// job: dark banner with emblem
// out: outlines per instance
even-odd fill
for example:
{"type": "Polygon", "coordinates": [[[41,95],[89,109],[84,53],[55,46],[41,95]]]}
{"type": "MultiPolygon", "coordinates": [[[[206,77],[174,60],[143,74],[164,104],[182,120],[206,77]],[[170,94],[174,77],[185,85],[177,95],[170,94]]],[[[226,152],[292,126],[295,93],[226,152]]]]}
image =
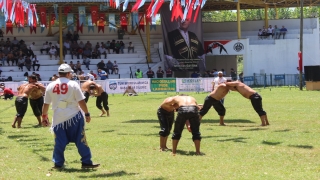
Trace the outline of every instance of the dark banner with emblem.
{"type": "Polygon", "coordinates": [[[174,78],[167,78],[163,79],[159,78],[157,79],[151,78],[150,81],[150,86],[151,92],[176,92],[176,79],[174,78]]]}
{"type": "MultiPolygon", "coordinates": [[[[196,11],[191,8],[184,20],[180,17],[171,21],[171,13],[168,6],[161,6],[161,23],[163,36],[164,48],[164,64],[166,69],[169,68],[175,71],[190,71],[203,72],[206,70],[205,63],[205,51],[203,47],[202,29],[202,25],[201,12],[197,12],[201,15],[195,17],[196,11]]],[[[186,11],[183,9],[184,13],[186,11]]]]}
{"type": "Polygon", "coordinates": [[[204,41],[204,45],[206,52],[207,55],[243,55],[245,52],[245,48],[246,40],[244,39],[240,39],[238,40],[206,40],[204,41]]]}

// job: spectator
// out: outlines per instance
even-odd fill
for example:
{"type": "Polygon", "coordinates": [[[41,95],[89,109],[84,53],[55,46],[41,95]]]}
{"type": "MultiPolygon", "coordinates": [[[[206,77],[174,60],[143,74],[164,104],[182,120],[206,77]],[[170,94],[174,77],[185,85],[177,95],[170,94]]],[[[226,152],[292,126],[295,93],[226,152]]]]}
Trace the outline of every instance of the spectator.
{"type": "Polygon", "coordinates": [[[117,62],[115,61],[114,61],[113,65],[113,69],[116,75],[117,74],[118,74],[119,71],[117,62]]]}
{"type": "Polygon", "coordinates": [[[131,49],[134,54],[134,47],[132,43],[133,42],[129,42],[128,48],[128,52],[129,54],[131,49]]]}
{"type": "Polygon", "coordinates": [[[280,39],[281,35],[283,35],[283,39],[284,39],[287,32],[287,30],[283,25],[282,28],[280,30],[280,34],[278,39],[280,39]]]}
{"type": "Polygon", "coordinates": [[[74,63],[72,62],[74,61],[70,61],[69,65],[74,72],[75,73],[77,73],[77,69],[74,63]]]}
{"type": "Polygon", "coordinates": [[[71,48],[70,41],[68,40],[66,40],[63,45],[64,45],[65,50],[70,51],[70,55],[71,53],[71,48]]]}
{"type": "Polygon", "coordinates": [[[167,78],[172,77],[172,70],[168,67],[166,71],[166,76],[167,78]]]}
{"type": "Polygon", "coordinates": [[[78,60],[80,57],[80,55],[83,56],[83,49],[82,48],[78,48],[77,55],[79,57],[78,60]]]}
{"type": "Polygon", "coordinates": [[[110,60],[106,63],[107,73],[110,74],[110,70],[111,70],[111,74],[113,74],[113,64],[110,60]]]}
{"type": "Polygon", "coordinates": [[[41,54],[43,54],[43,51],[46,51],[47,55],[50,49],[50,45],[49,47],[48,42],[47,40],[45,44],[44,42],[43,45],[41,49],[40,50],[41,54]]]}
{"type": "Polygon", "coordinates": [[[81,41],[80,40],[79,47],[79,48],[84,49],[85,48],[85,44],[81,41]]]}
{"type": "Polygon", "coordinates": [[[1,28],[0,29],[0,37],[3,37],[4,32],[3,32],[1,28]]]}
{"type": "Polygon", "coordinates": [[[40,76],[40,74],[33,72],[32,75],[36,76],[38,81],[41,81],[42,80],[40,76]]]}
{"type": "Polygon", "coordinates": [[[198,72],[194,71],[191,75],[191,78],[199,78],[199,76],[200,76],[198,72]]]}
{"type": "Polygon", "coordinates": [[[115,40],[112,40],[110,43],[110,49],[114,50],[113,51],[113,54],[116,50],[115,49],[115,40]]]}
{"type": "Polygon", "coordinates": [[[30,56],[27,56],[25,59],[25,65],[28,71],[31,71],[32,62],[30,58],[30,56]]]}
{"type": "Polygon", "coordinates": [[[120,51],[122,55],[124,52],[125,45],[122,40],[121,42],[120,40],[120,51]]]}
{"type": "Polygon", "coordinates": [[[78,51],[79,47],[77,43],[77,42],[74,41],[71,46],[71,57],[73,60],[73,56],[76,55],[77,59],[79,59],[79,55],[78,51]]]}
{"type": "Polygon", "coordinates": [[[90,74],[93,75],[95,81],[96,79],[97,81],[97,74],[95,74],[91,69],[90,74]]]}
{"type": "Polygon", "coordinates": [[[79,79],[76,73],[73,73],[72,76],[71,80],[79,80],[79,79]]]}
{"type": "Polygon", "coordinates": [[[87,48],[92,51],[92,43],[91,45],[90,41],[87,41],[86,45],[85,43],[85,48],[87,48]]]}
{"type": "Polygon", "coordinates": [[[74,31],[72,38],[72,41],[77,43],[77,42],[79,39],[79,35],[77,31],[74,31]]]}
{"type": "Polygon", "coordinates": [[[24,60],[22,56],[20,56],[18,60],[18,66],[20,71],[20,68],[22,72],[23,71],[23,67],[25,64],[25,58],[24,60]]]}
{"type": "Polygon", "coordinates": [[[152,71],[151,67],[149,67],[147,73],[146,73],[148,78],[154,78],[154,73],[155,75],[154,71],[152,71]]]}
{"type": "Polygon", "coordinates": [[[244,82],[243,79],[243,73],[242,71],[239,75],[239,80],[243,83],[244,82]]]}
{"type": "Polygon", "coordinates": [[[82,72],[81,66],[83,65],[79,62],[81,61],[77,61],[77,62],[76,66],[75,64],[77,72],[80,71],[78,72],[82,72]]]}
{"type": "Polygon", "coordinates": [[[98,75],[100,78],[100,80],[104,80],[108,79],[108,75],[104,70],[100,69],[98,69],[98,75]]]}
{"type": "Polygon", "coordinates": [[[55,46],[57,53],[57,55],[61,56],[60,55],[60,42],[58,40],[56,44],[55,45],[55,46]]]}
{"type": "Polygon", "coordinates": [[[272,39],[274,34],[273,33],[274,30],[272,26],[270,24],[267,30],[267,37],[272,36],[272,39]]]}
{"type": "Polygon", "coordinates": [[[49,81],[54,81],[58,79],[60,77],[55,74],[53,74],[53,76],[49,78],[49,81]]]}
{"type": "Polygon", "coordinates": [[[3,91],[3,97],[4,95],[3,99],[5,100],[9,99],[12,100],[14,95],[14,94],[11,88],[5,88],[5,86],[1,86],[1,88],[3,91]]]}
{"type": "Polygon", "coordinates": [[[30,48],[33,52],[34,51],[36,46],[35,47],[35,42],[31,42],[33,43],[29,45],[29,50],[30,48]]]}
{"type": "Polygon", "coordinates": [[[92,59],[97,59],[98,57],[98,53],[97,49],[93,49],[92,53],[91,54],[92,59]]]}
{"type": "Polygon", "coordinates": [[[90,64],[90,60],[87,56],[83,55],[83,63],[86,67],[89,71],[90,69],[89,68],[90,64]]]}
{"type": "Polygon", "coordinates": [[[39,60],[38,60],[36,55],[34,55],[33,59],[32,57],[33,67],[33,71],[35,71],[35,66],[37,66],[37,71],[39,71],[40,63],[39,65],[39,60]]]}
{"type": "Polygon", "coordinates": [[[50,60],[52,60],[52,56],[54,55],[56,60],[57,58],[57,51],[55,47],[56,46],[51,46],[51,49],[49,50],[50,60]]]}
{"type": "Polygon", "coordinates": [[[98,69],[100,69],[106,71],[107,71],[105,68],[106,65],[102,59],[97,65],[98,69]]]}
{"type": "Polygon", "coordinates": [[[276,24],[274,27],[274,38],[277,39],[278,39],[278,38],[280,35],[280,30],[277,26],[276,24]]]}
{"type": "Polygon", "coordinates": [[[101,55],[104,55],[104,59],[108,58],[107,57],[107,54],[106,49],[102,46],[101,45],[98,49],[100,57],[101,58],[102,58],[101,55]]]}
{"type": "Polygon", "coordinates": [[[71,31],[68,31],[66,35],[66,40],[72,41],[72,35],[71,31]]]}
{"type": "Polygon", "coordinates": [[[95,49],[97,49],[97,51],[100,47],[100,45],[98,41],[96,45],[95,44],[95,49]]]}
{"type": "Polygon", "coordinates": [[[119,54],[121,46],[120,42],[118,40],[115,44],[115,48],[116,54],[119,54]]]}
{"type": "Polygon", "coordinates": [[[12,63],[12,67],[14,63],[14,56],[12,51],[10,51],[7,55],[7,62],[9,67],[10,65],[10,60],[12,63]]]}
{"type": "Polygon", "coordinates": [[[156,73],[157,74],[157,78],[163,78],[164,72],[161,68],[162,67],[159,67],[156,73]]]}
{"type": "Polygon", "coordinates": [[[110,53],[110,41],[107,41],[105,45],[105,47],[108,52],[109,55],[110,53]]]}
{"type": "Polygon", "coordinates": [[[83,56],[86,56],[87,58],[91,58],[91,50],[89,48],[85,48],[85,50],[83,52],[83,56]]]}
{"type": "Polygon", "coordinates": [[[5,57],[4,53],[0,52],[0,62],[1,60],[3,67],[5,65],[6,59],[6,55],[5,57]]]}
{"type": "Polygon", "coordinates": [[[258,34],[258,39],[262,39],[266,37],[262,30],[263,29],[259,29],[258,34]]]}
{"type": "MultiPolygon", "coordinates": [[[[225,75],[226,77],[226,73],[224,69],[221,69],[221,71],[224,77],[225,75]]],[[[219,76],[219,71],[218,74],[219,76]]]]}
{"type": "Polygon", "coordinates": [[[15,36],[14,38],[11,42],[11,49],[13,49],[15,47],[19,48],[19,42],[16,38],[15,36]]]}
{"type": "Polygon", "coordinates": [[[235,69],[231,68],[231,79],[234,81],[238,80],[237,79],[237,73],[233,70],[235,69]]]}
{"type": "Polygon", "coordinates": [[[0,77],[2,73],[2,64],[0,64],[0,77]]]}
{"type": "Polygon", "coordinates": [[[83,71],[80,71],[79,75],[78,76],[79,81],[80,80],[87,80],[85,79],[86,77],[86,76],[83,71]]]}
{"type": "Polygon", "coordinates": [[[143,76],[142,70],[141,72],[140,69],[137,69],[137,71],[135,73],[136,78],[142,78],[143,76]]]}
{"type": "Polygon", "coordinates": [[[126,96],[138,96],[138,95],[131,86],[127,86],[126,90],[124,91],[123,96],[127,93],[128,95],[126,96]]]}
{"type": "Polygon", "coordinates": [[[27,56],[29,56],[33,58],[34,57],[34,53],[32,49],[31,48],[30,46],[27,52],[27,56]]]}

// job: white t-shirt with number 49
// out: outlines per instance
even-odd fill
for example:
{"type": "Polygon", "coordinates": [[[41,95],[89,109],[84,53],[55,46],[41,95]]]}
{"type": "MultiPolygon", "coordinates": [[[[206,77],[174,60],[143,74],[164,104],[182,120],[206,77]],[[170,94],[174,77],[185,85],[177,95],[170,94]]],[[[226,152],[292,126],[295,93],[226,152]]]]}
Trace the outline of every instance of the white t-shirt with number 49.
{"type": "Polygon", "coordinates": [[[84,96],[78,83],[76,82],[63,77],[57,79],[57,80],[52,82],[47,86],[44,101],[45,104],[49,104],[52,103],[52,108],[53,112],[52,119],[52,127],[53,127],[66,121],[73,117],[81,110],[78,104],[78,102],[86,98],[84,96]]]}

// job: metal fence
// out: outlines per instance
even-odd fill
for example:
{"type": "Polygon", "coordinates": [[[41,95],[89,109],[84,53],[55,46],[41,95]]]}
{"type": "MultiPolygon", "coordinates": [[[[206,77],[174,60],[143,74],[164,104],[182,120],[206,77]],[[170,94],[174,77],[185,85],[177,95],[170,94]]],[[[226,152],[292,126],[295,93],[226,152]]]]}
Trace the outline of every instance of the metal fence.
{"type": "MultiPolygon", "coordinates": [[[[249,86],[254,87],[259,87],[278,86],[299,86],[300,81],[299,78],[299,74],[255,74],[254,72],[253,76],[247,76],[243,77],[243,82],[249,86]]],[[[305,86],[305,84],[304,73],[302,77],[303,79],[303,86],[305,86]]]]}

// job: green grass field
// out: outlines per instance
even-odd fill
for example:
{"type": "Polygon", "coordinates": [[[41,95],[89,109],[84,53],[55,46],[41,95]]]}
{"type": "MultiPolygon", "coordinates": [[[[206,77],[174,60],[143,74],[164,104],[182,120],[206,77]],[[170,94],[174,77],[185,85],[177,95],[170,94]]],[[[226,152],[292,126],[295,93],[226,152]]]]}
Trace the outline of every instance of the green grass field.
{"type": "MultiPolygon", "coordinates": [[[[87,140],[91,149],[94,162],[101,163],[101,167],[95,170],[82,170],[80,157],[74,144],[69,144],[65,152],[66,166],[64,170],[52,170],[53,135],[49,132],[48,128],[36,127],[37,122],[29,105],[27,113],[22,122],[22,129],[14,129],[10,127],[15,114],[14,101],[0,101],[1,118],[0,123],[0,136],[1,140],[0,149],[0,179],[141,179],[145,180],[154,179],[237,179],[268,179],[272,180],[289,179],[320,179],[320,143],[319,139],[320,131],[320,116],[319,107],[320,97],[318,91],[301,91],[297,89],[282,88],[256,89],[263,96],[263,105],[268,114],[269,121],[271,125],[267,127],[260,127],[260,119],[252,107],[250,101],[233,91],[226,96],[225,105],[227,112],[225,119],[226,127],[218,126],[218,114],[212,108],[203,119],[200,127],[202,135],[201,150],[205,155],[201,156],[194,156],[195,149],[189,132],[185,129],[179,144],[177,156],[171,156],[171,152],[159,152],[159,125],[156,113],[158,107],[165,97],[176,95],[173,93],[151,93],[146,95],[142,94],[136,97],[124,97],[120,95],[109,96],[110,117],[98,117],[99,111],[95,106],[95,98],[91,98],[88,105],[92,116],[92,121],[86,127],[87,140]]],[[[207,93],[188,93],[197,99],[198,103],[202,104],[207,93]]],[[[171,138],[167,144],[171,149],[171,138]]],[[[53,111],[49,111],[50,117],[53,111]]]]}

